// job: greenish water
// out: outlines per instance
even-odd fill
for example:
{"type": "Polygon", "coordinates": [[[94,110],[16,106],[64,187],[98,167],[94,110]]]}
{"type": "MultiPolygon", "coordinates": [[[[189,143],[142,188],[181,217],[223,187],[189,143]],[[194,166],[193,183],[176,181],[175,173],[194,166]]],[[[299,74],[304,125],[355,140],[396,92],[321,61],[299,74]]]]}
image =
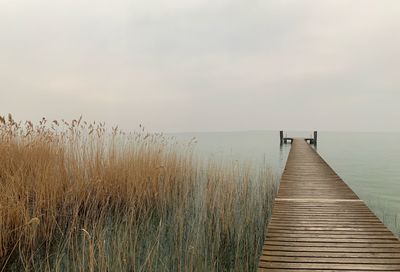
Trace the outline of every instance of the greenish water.
{"type": "Polygon", "coordinates": [[[268,131],[256,131],[254,132],[218,132],[196,133],[187,133],[169,134],[177,139],[178,142],[188,142],[195,137],[196,141],[194,148],[196,154],[201,158],[205,160],[211,159],[224,162],[238,161],[244,163],[250,163],[255,166],[268,165],[276,178],[279,179],[285,166],[287,157],[290,149],[289,145],[279,146],[279,133],[268,131]]]}
{"type": "MultiPolygon", "coordinates": [[[[396,235],[400,236],[400,147],[397,143],[400,133],[364,133],[320,132],[319,137],[317,151],[356,193],[360,198],[364,200],[371,209],[396,235]]],[[[279,133],[272,131],[252,131],[250,132],[181,133],[172,135],[179,141],[187,142],[194,137],[196,138],[195,152],[203,158],[211,158],[216,160],[227,161],[236,160],[244,162],[250,162],[256,165],[268,164],[276,177],[280,176],[285,165],[290,145],[279,146],[279,133]]],[[[291,132],[287,136],[302,137],[311,137],[311,133],[299,132],[291,132]]]]}
{"type": "Polygon", "coordinates": [[[388,227],[393,232],[400,237],[400,146],[398,143],[400,133],[338,133],[328,132],[319,134],[319,140],[317,151],[355,192],[388,227]]]}

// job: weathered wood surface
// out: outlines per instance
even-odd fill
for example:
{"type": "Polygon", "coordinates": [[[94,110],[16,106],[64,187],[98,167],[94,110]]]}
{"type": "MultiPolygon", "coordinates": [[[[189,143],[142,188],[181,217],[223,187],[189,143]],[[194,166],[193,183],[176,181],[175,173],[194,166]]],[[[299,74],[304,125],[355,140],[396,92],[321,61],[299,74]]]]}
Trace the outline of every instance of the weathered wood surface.
{"type": "Polygon", "coordinates": [[[272,218],[268,226],[267,234],[259,264],[259,271],[294,271],[298,272],[307,271],[400,271],[400,242],[354,193],[317,153],[302,139],[294,139],[274,206],[272,218]]]}

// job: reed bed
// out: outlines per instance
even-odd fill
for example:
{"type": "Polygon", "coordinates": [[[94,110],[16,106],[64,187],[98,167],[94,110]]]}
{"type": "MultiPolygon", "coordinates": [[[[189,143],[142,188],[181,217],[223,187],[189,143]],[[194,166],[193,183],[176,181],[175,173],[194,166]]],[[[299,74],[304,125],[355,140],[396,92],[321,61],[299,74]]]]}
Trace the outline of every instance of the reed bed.
{"type": "Polygon", "coordinates": [[[131,134],[126,134],[113,127],[109,132],[103,123],[88,123],[80,119],[70,122],[41,120],[38,124],[17,122],[10,116],[0,118],[0,271],[214,271],[255,271],[263,242],[264,232],[275,190],[275,181],[265,165],[256,169],[252,166],[235,162],[224,164],[217,161],[201,161],[193,153],[193,143],[181,144],[161,134],[146,133],[143,129],[131,134]]]}

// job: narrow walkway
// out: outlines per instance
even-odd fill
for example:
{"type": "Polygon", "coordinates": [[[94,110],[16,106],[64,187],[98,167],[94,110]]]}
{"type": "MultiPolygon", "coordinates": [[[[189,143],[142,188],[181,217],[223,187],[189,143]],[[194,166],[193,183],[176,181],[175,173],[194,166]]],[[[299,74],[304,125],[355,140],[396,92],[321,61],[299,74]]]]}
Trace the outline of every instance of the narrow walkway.
{"type": "Polygon", "coordinates": [[[268,226],[267,234],[259,264],[259,271],[294,271],[298,272],[309,271],[400,271],[400,242],[382,223],[315,151],[312,147],[302,139],[295,139],[293,143],[281,181],[279,191],[275,202],[271,221],[268,226]]]}

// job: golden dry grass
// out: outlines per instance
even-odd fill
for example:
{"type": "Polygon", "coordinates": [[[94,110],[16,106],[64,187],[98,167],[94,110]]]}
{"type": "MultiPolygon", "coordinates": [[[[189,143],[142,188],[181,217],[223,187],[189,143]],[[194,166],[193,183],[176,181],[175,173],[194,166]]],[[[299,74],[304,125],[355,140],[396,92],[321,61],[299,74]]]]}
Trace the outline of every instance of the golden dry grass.
{"type": "Polygon", "coordinates": [[[160,134],[149,134],[142,131],[131,134],[123,134],[115,128],[108,134],[104,124],[83,122],[82,118],[71,122],[42,120],[36,126],[30,122],[18,123],[10,116],[0,119],[0,271],[217,271],[225,270],[250,271],[256,268],[257,258],[263,243],[264,229],[275,189],[273,179],[265,167],[255,170],[249,166],[233,163],[228,166],[215,162],[202,163],[193,154],[191,144],[180,145],[160,134]]]}

